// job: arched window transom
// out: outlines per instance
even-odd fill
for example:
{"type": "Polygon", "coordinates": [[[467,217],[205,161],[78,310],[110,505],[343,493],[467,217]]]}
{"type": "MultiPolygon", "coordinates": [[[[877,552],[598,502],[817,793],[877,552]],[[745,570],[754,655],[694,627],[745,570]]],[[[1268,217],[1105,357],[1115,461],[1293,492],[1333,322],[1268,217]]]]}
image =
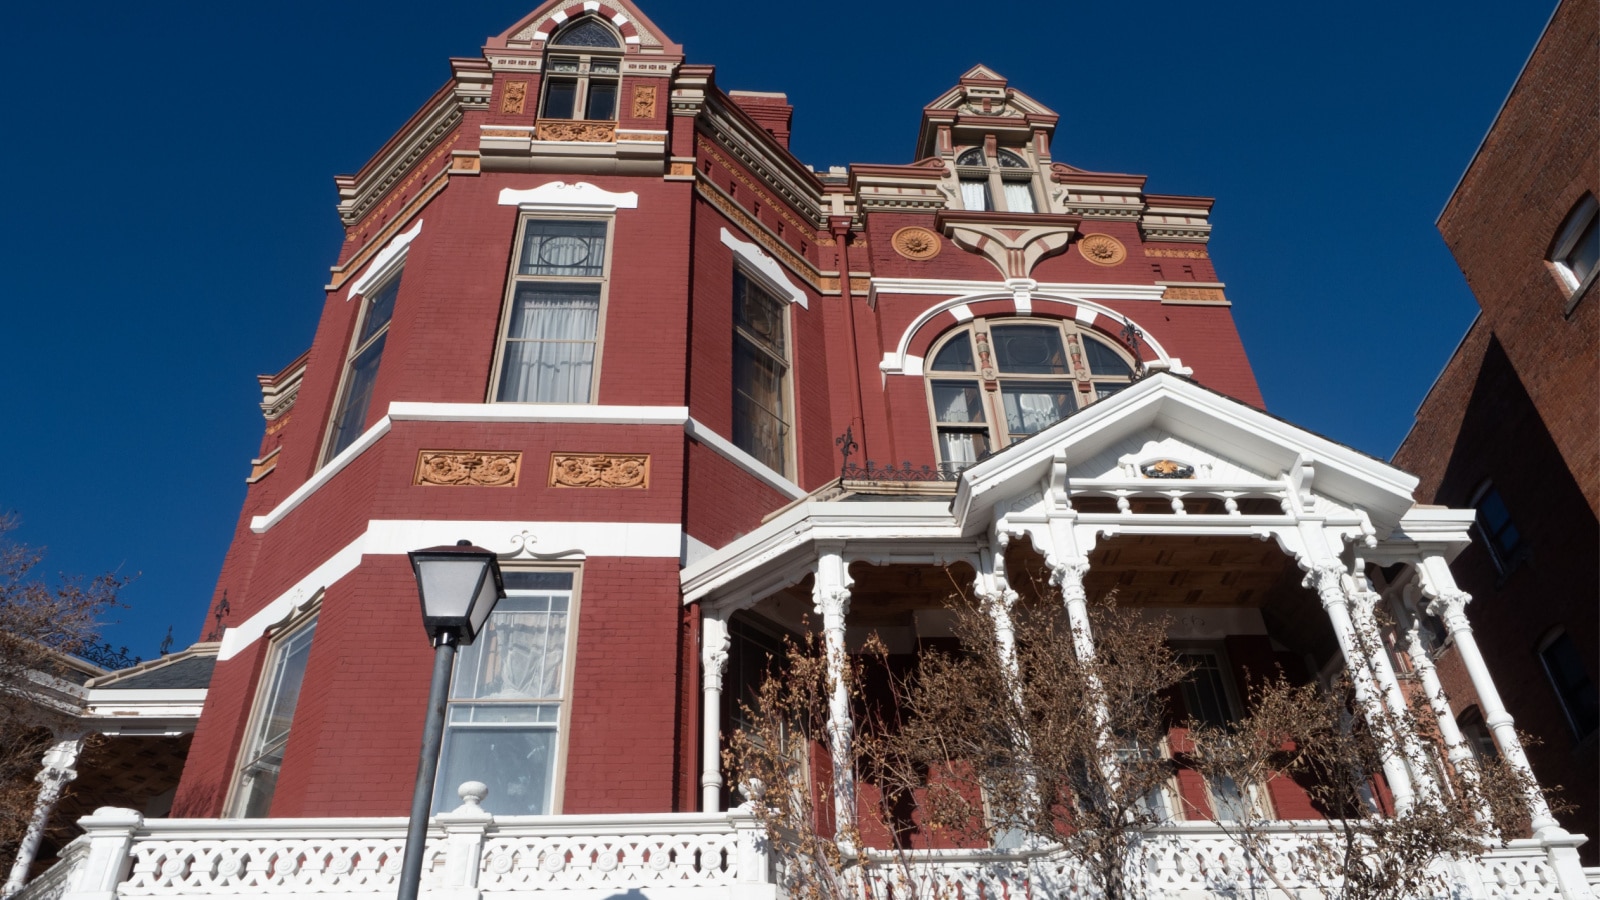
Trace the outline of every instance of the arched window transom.
{"type": "Polygon", "coordinates": [[[1012,318],[995,319],[977,318],[946,335],[931,353],[925,379],[941,468],[957,472],[1000,448],[1046,428],[1080,408],[1112,394],[1131,383],[1136,369],[1132,357],[1124,350],[1070,321],[1012,318]]]}
{"type": "Polygon", "coordinates": [[[544,119],[611,121],[616,120],[621,60],[624,49],[620,38],[600,19],[590,16],[575,20],[554,36],[546,53],[540,115],[544,119]]]}

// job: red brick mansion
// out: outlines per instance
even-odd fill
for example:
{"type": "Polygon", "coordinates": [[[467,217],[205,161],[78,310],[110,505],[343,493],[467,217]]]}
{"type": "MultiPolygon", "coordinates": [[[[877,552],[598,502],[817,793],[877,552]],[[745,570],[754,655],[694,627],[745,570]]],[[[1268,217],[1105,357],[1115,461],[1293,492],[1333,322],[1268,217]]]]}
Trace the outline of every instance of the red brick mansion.
{"type": "MultiPolygon", "coordinates": [[[[344,235],[310,349],[263,384],[266,431],[213,603],[218,657],[167,818],[107,808],[24,897],[221,896],[303,891],[391,896],[415,773],[431,662],[407,551],[465,540],[498,553],[507,592],[485,634],[460,654],[449,705],[423,893],[461,898],[534,891],[586,897],[784,897],[768,848],[727,787],[719,751],[768,652],[808,628],[845,651],[875,632],[898,655],[949,635],[939,583],[959,571],[979,595],[1005,596],[1008,571],[1048,570],[1072,615],[1116,585],[1124,602],[1171,615],[1173,639],[1200,670],[1190,703],[1237,715],[1247,672],[1278,668],[1306,680],[1349,669],[1369,677],[1368,709],[1402,703],[1407,683],[1429,687],[1444,746],[1406,742],[1381,773],[1396,805],[1413,801],[1473,754],[1427,661],[1444,641],[1457,648],[1501,755],[1526,769],[1521,742],[1474,647],[1470,607],[1449,564],[1472,540],[1473,510],[1418,505],[1413,475],[1267,414],[1208,247],[1210,198],[1146,192],[1144,175],[1086,171],[1055,155],[1057,115],[991,69],[976,65],[924,107],[910,160],[813,171],[788,150],[792,110],[783,95],[726,90],[628,0],[552,0],[486,42],[480,57],[450,60],[451,77],[355,174],[337,178],[344,235]],[[1351,635],[1386,615],[1402,626],[1389,652],[1369,653],[1351,635]],[[456,785],[482,781],[488,795],[462,805],[456,785]]],[[[1452,873],[1463,897],[1591,897],[1575,846],[1534,790],[1527,798],[1533,833],[1452,873]]],[[[1173,778],[1169,850],[1149,863],[1162,895],[1209,896],[1217,880],[1184,861],[1230,854],[1203,780],[1173,778]]],[[[1261,792],[1274,817],[1315,831],[1318,811],[1284,779],[1261,792]]]]}

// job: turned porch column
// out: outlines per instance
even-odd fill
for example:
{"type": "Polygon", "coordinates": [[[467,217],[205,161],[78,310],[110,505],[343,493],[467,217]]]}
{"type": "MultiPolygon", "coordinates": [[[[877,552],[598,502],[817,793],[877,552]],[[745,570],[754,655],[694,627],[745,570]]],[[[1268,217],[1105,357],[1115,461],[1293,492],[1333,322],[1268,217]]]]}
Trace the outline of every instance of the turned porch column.
{"type": "Polygon", "coordinates": [[[1087,670],[1087,682],[1099,735],[1102,774],[1111,786],[1119,783],[1117,756],[1109,731],[1110,718],[1101,684],[1092,667],[1096,651],[1087,605],[1087,597],[1084,580],[1090,567],[1087,559],[1080,557],[1066,558],[1048,557],[1047,562],[1051,571],[1051,580],[1062,591],[1062,599],[1073,635],[1074,655],[1087,670]]]}
{"type": "MultiPolygon", "coordinates": [[[[1406,613],[1412,617],[1407,632],[1407,652],[1437,722],[1448,760],[1469,795],[1478,799],[1479,775],[1474,754],[1466,742],[1453,713],[1431,656],[1433,649],[1424,636],[1417,616],[1407,603],[1406,613]]],[[[1474,813],[1480,821],[1488,821],[1488,811],[1480,807],[1474,813]]],[[[1406,589],[1408,593],[1416,589],[1412,586],[1406,589]]]]}
{"type": "Polygon", "coordinates": [[[27,883],[29,870],[36,856],[50,817],[54,810],[66,785],[78,776],[74,767],[86,739],[81,733],[66,737],[59,737],[43,756],[41,771],[35,776],[40,789],[24,835],[17,849],[15,860],[0,895],[10,897],[27,883]]]}
{"type": "Polygon", "coordinates": [[[1457,588],[1452,574],[1442,557],[1430,556],[1423,559],[1419,571],[1423,577],[1423,591],[1430,599],[1427,610],[1442,620],[1450,634],[1475,691],[1485,720],[1505,760],[1526,778],[1527,800],[1532,829],[1536,835],[1564,833],[1556,821],[1539,787],[1515,728],[1514,720],[1506,708],[1476,642],[1473,630],[1465,614],[1471,596],[1457,588]]]}
{"type": "Polygon", "coordinates": [[[707,812],[720,812],[723,779],[721,773],[721,699],[724,677],[728,662],[730,642],[726,613],[704,612],[701,619],[702,707],[702,771],[700,780],[702,791],[702,811],[707,812]]]}
{"type": "Polygon", "coordinates": [[[1397,810],[1406,810],[1414,800],[1415,792],[1405,761],[1394,745],[1395,737],[1386,720],[1383,701],[1376,695],[1373,668],[1351,617],[1351,602],[1342,583],[1347,573],[1342,565],[1331,560],[1315,564],[1306,577],[1307,585],[1314,589],[1328,617],[1344,659],[1358,707],[1380,742],[1383,773],[1392,793],[1397,810]]]}
{"type": "Polygon", "coordinates": [[[1430,760],[1429,752],[1424,748],[1414,729],[1408,726],[1411,715],[1410,705],[1403,692],[1384,644],[1382,633],[1373,612],[1381,597],[1374,591],[1361,589],[1366,579],[1360,574],[1351,578],[1356,589],[1351,593],[1349,607],[1358,642],[1364,647],[1379,689],[1396,726],[1394,731],[1409,768],[1415,793],[1434,802],[1442,802],[1445,796],[1430,760]]]}
{"type": "Polygon", "coordinates": [[[848,654],[845,637],[845,622],[851,599],[850,586],[852,582],[840,548],[820,548],[814,583],[815,612],[821,617],[830,693],[828,725],[833,774],[832,783],[836,834],[854,828],[855,801],[852,740],[853,729],[850,711],[851,691],[848,675],[848,654]]]}

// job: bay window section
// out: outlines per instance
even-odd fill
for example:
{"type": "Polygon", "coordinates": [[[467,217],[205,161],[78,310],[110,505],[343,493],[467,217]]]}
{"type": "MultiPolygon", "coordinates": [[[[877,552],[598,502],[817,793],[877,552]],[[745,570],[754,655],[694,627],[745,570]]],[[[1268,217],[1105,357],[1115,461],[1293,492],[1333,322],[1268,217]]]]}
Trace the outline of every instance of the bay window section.
{"type": "Polygon", "coordinates": [[[251,735],[242,752],[232,806],[232,815],[247,818],[267,817],[274,794],[299,697],[302,690],[316,623],[313,618],[274,642],[270,650],[251,735]]]}
{"type": "Polygon", "coordinates": [[[788,360],[786,313],[783,303],[737,268],[734,275],[733,443],[779,474],[787,474],[787,450],[790,422],[787,392],[788,360]]]}
{"type": "Polygon", "coordinates": [[[563,705],[566,691],[575,573],[507,569],[503,574],[506,591],[477,640],[461,649],[452,686],[434,801],[435,812],[455,807],[456,788],[465,781],[482,781],[490,789],[483,808],[496,815],[542,815],[555,811],[563,705]]]}
{"type": "Polygon", "coordinates": [[[607,259],[608,222],[601,220],[529,220],[524,222],[502,333],[495,400],[502,402],[588,403],[593,399],[607,259]]]}
{"type": "Polygon", "coordinates": [[[359,328],[350,353],[324,459],[331,459],[350,446],[363,432],[390,322],[392,317],[401,279],[397,273],[381,287],[363,296],[359,328]]]}

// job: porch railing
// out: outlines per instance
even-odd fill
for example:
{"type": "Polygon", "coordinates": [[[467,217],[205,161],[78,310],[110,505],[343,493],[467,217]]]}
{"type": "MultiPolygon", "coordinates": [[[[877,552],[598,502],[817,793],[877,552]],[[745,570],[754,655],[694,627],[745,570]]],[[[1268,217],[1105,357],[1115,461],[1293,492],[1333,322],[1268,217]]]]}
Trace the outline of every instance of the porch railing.
{"type": "MultiPolygon", "coordinates": [[[[491,895],[555,894],[569,899],[776,900],[785,894],[775,857],[758,822],[746,813],[509,817],[459,811],[435,818],[424,863],[422,891],[438,900],[476,900],[491,895]]],[[[238,820],[146,820],[129,810],[103,808],[80,822],[86,833],[67,847],[60,862],[12,900],[114,900],[126,897],[261,897],[291,894],[393,895],[397,887],[405,824],[401,818],[238,820]]],[[[1337,834],[1321,822],[1277,823],[1266,828],[1253,855],[1210,822],[1168,825],[1143,835],[1127,875],[1136,895],[1167,900],[1325,898],[1341,879],[1339,853],[1328,851],[1337,834]]],[[[964,900],[1098,897],[1080,863],[1058,850],[1019,852],[947,850],[900,855],[877,852],[849,876],[855,897],[964,900]]],[[[1519,840],[1471,859],[1439,863],[1440,897],[1462,900],[1591,900],[1600,871],[1580,868],[1572,841],[1519,840]]]]}

